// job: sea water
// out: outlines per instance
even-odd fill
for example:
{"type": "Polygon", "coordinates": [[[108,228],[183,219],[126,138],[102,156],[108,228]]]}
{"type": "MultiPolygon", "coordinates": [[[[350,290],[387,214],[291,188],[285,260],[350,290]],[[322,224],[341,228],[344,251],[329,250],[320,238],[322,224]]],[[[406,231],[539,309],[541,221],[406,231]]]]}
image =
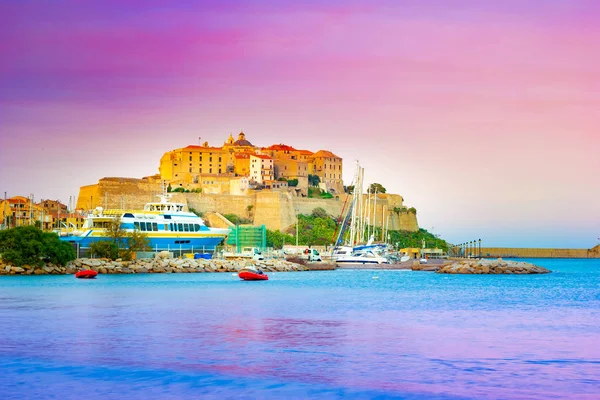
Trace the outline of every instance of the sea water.
{"type": "Polygon", "coordinates": [[[231,273],[104,275],[95,280],[78,280],[71,276],[0,276],[0,399],[58,399],[311,398],[498,399],[600,398],[600,260],[529,260],[554,272],[546,275],[444,275],[427,272],[366,270],[272,273],[268,282],[243,282],[231,273]]]}

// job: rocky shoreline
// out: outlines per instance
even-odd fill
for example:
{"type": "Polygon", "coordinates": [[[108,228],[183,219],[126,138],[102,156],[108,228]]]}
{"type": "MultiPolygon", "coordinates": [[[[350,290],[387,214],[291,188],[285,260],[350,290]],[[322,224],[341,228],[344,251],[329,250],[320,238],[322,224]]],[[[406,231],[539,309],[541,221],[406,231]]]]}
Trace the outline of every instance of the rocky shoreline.
{"type": "MultiPolygon", "coordinates": [[[[157,257],[153,259],[141,259],[129,261],[84,258],[75,260],[64,266],[60,266],[49,263],[42,266],[32,266],[26,265],[19,267],[0,262],[0,275],[58,275],[73,274],[82,270],[93,270],[101,274],[171,273],[239,272],[242,268],[249,267],[258,268],[266,272],[280,272],[330,270],[336,269],[334,263],[326,263],[302,264],[284,260],[271,259],[260,261],[243,258],[223,260],[191,259],[185,259],[157,257]]],[[[411,267],[388,267],[385,269],[411,269],[415,271],[429,271],[444,274],[544,274],[552,271],[529,263],[503,260],[475,259],[477,260],[456,260],[437,265],[433,264],[421,264],[417,261],[411,267]]]]}
{"type": "Polygon", "coordinates": [[[269,260],[259,261],[244,259],[222,260],[190,259],[157,258],[151,259],[142,259],[131,261],[113,261],[106,259],[92,259],[84,258],[75,260],[64,266],[59,266],[52,264],[47,264],[43,266],[34,266],[24,265],[20,267],[0,263],[0,275],[56,275],[73,274],[82,270],[93,270],[101,274],[125,274],[148,273],[193,273],[216,272],[238,272],[245,267],[259,268],[266,272],[279,272],[306,271],[310,269],[303,265],[283,260],[269,260]]]}
{"type": "Polygon", "coordinates": [[[413,270],[430,271],[434,271],[441,274],[541,274],[550,273],[551,271],[547,269],[527,262],[509,261],[503,260],[500,258],[496,260],[482,259],[453,261],[452,263],[448,263],[435,267],[429,266],[426,264],[413,265],[413,270]]]}

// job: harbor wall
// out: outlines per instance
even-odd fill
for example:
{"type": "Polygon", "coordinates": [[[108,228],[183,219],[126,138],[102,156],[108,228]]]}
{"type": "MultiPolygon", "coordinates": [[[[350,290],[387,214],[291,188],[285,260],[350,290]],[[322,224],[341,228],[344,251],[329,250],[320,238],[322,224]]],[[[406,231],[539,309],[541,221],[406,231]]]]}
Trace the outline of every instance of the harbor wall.
{"type": "Polygon", "coordinates": [[[541,248],[512,248],[500,247],[496,248],[488,247],[481,247],[481,253],[482,257],[523,258],[600,258],[600,244],[591,249],[571,249],[541,248]]]}

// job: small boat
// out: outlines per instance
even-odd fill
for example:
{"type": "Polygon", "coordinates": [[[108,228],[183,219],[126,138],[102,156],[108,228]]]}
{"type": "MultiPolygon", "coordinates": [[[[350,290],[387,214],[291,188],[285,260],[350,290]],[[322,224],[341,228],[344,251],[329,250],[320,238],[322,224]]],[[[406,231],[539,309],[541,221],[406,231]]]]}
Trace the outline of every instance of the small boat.
{"type": "Polygon", "coordinates": [[[368,265],[375,265],[388,264],[391,262],[385,257],[377,254],[372,251],[356,251],[350,256],[340,257],[335,261],[338,268],[351,267],[356,267],[368,265]]]}
{"type": "Polygon", "coordinates": [[[76,278],[85,279],[93,279],[97,277],[98,272],[93,270],[81,270],[83,271],[78,271],[75,275],[76,278]]]}
{"type": "Polygon", "coordinates": [[[268,276],[265,274],[260,270],[246,268],[246,269],[241,270],[238,274],[239,278],[245,280],[268,280],[268,276]]]}

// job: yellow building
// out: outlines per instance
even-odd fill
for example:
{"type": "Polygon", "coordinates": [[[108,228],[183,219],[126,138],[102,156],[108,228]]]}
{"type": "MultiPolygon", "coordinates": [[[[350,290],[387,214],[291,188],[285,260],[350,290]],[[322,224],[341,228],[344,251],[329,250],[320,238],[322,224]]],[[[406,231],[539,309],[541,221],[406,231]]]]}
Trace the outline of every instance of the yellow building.
{"type": "Polygon", "coordinates": [[[309,164],[309,170],[311,170],[313,175],[319,176],[321,182],[326,184],[329,189],[333,189],[338,193],[344,193],[342,174],[342,158],[326,150],[320,150],[311,156],[311,161],[309,164]]]}
{"type": "MultiPolygon", "coordinates": [[[[330,152],[323,150],[316,153],[306,150],[299,150],[284,144],[275,144],[268,147],[258,148],[248,141],[244,133],[240,132],[236,141],[231,134],[221,147],[210,147],[206,141],[202,146],[192,145],[165,153],[161,159],[159,169],[161,179],[171,185],[172,189],[180,187],[188,190],[201,189],[207,193],[219,192],[227,193],[227,185],[215,182],[238,177],[247,177],[258,183],[270,180],[284,179],[288,180],[297,179],[298,183],[295,189],[306,196],[308,188],[308,174],[318,175],[323,183],[330,189],[339,193],[343,192],[342,175],[342,159],[330,152]],[[272,169],[265,169],[266,165],[260,155],[269,156],[272,169]],[[254,155],[255,159],[254,176],[251,160],[254,155]],[[260,168],[256,167],[260,163],[260,168]]],[[[269,186],[280,188],[280,184],[269,186]]]]}

